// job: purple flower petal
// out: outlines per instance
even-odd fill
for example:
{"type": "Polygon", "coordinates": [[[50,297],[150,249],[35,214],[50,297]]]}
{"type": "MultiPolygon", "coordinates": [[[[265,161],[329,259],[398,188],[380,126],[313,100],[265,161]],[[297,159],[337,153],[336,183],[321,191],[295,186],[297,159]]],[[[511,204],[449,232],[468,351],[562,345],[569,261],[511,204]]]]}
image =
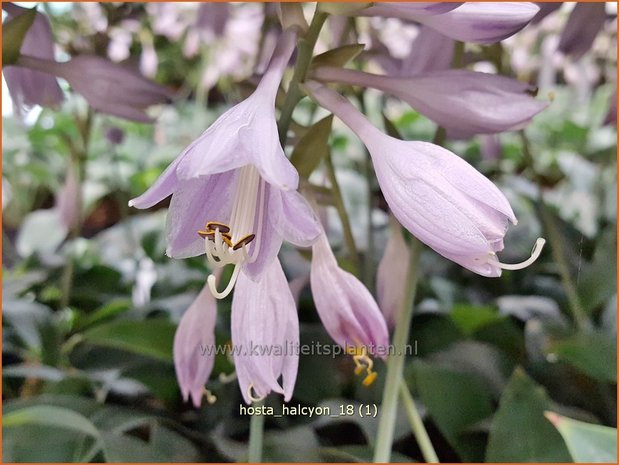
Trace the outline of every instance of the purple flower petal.
{"type": "Polygon", "coordinates": [[[339,267],[329,245],[326,235],[323,232],[312,248],[312,257],[310,279],[312,292],[317,311],[325,328],[335,342],[346,348],[355,347],[366,347],[370,353],[375,353],[378,347],[381,354],[387,354],[384,350],[389,342],[388,330],[383,316],[375,300],[365,286],[353,275],[345,271],[339,267]]]}
{"type": "Polygon", "coordinates": [[[558,50],[577,59],[590,50],[598,33],[602,28],[606,19],[605,2],[596,2],[594,3],[577,3],[573,10],[565,27],[561,35],[558,50]]]}
{"type": "Polygon", "coordinates": [[[454,44],[454,40],[426,26],[421,26],[417,35],[411,47],[411,52],[404,60],[402,64],[402,68],[398,76],[411,76],[425,72],[438,71],[449,69],[453,60],[454,44]]]}
{"type": "Polygon", "coordinates": [[[290,400],[296,379],[298,364],[299,329],[295,303],[279,260],[273,260],[257,283],[241,273],[238,280],[232,304],[232,340],[235,350],[233,357],[243,398],[249,404],[253,401],[252,397],[263,397],[272,391],[283,394],[285,401],[290,400]],[[277,381],[282,376],[282,385],[277,381]]]}
{"type": "MultiPolygon", "coordinates": [[[[30,107],[35,105],[52,106],[60,104],[64,98],[63,92],[59,86],[55,77],[46,73],[20,67],[11,66],[2,68],[12,100],[18,111],[23,107],[30,107]]],[[[19,52],[34,57],[49,60],[54,60],[54,43],[50,24],[46,16],[37,12],[33,23],[26,35],[19,52]]],[[[8,2],[3,2],[2,7],[8,14],[8,19],[18,16],[28,10],[8,2]]]]}
{"type": "Polygon", "coordinates": [[[343,97],[331,90],[310,81],[305,85],[315,100],[343,120],[362,140],[370,152],[378,180],[386,200],[399,222],[418,238],[440,254],[473,271],[486,276],[500,276],[501,268],[495,253],[502,249],[508,221],[517,221],[507,200],[494,184],[462,159],[442,147],[424,142],[407,142],[387,136],[372,126],[370,122],[343,97]]]}
{"type": "Polygon", "coordinates": [[[429,16],[440,15],[455,9],[459,7],[463,3],[449,2],[377,2],[371,7],[359,12],[354,12],[354,16],[368,16],[391,17],[395,17],[407,20],[417,21],[420,16],[429,16]]]}
{"type": "Polygon", "coordinates": [[[300,247],[308,247],[313,244],[321,232],[321,227],[313,211],[305,199],[296,191],[280,191],[277,199],[279,202],[270,206],[277,212],[278,222],[274,226],[277,231],[289,242],[300,247]]]}
{"type": "Polygon", "coordinates": [[[367,86],[382,90],[405,101],[418,111],[447,129],[451,135],[459,137],[468,137],[474,134],[482,134],[495,133],[522,127],[547,106],[547,102],[540,101],[530,96],[527,92],[531,87],[527,84],[513,79],[498,75],[461,70],[453,70],[425,73],[410,77],[396,77],[375,75],[347,69],[324,67],[316,70],[313,77],[325,81],[367,86]]]}
{"type": "Polygon", "coordinates": [[[205,285],[189,308],[184,314],[176,331],[173,348],[175,369],[183,397],[186,402],[190,396],[196,408],[200,406],[205,384],[208,380],[214,364],[214,352],[208,353],[209,349],[214,349],[215,339],[214,331],[216,319],[216,302],[207,285],[205,285]]]}
{"type": "Polygon", "coordinates": [[[491,43],[500,41],[511,36],[523,28],[539,12],[539,7],[533,3],[527,2],[466,2],[457,8],[444,14],[429,16],[418,16],[415,20],[430,27],[441,33],[456,40],[481,43],[491,43]]]}
{"type": "Polygon", "coordinates": [[[407,281],[410,258],[410,250],[407,245],[402,234],[400,225],[391,217],[389,231],[389,238],[386,245],[385,250],[377,269],[377,298],[379,306],[389,327],[393,327],[401,310],[401,303],[404,297],[405,291],[408,284],[407,281]]]}
{"type": "Polygon", "coordinates": [[[173,194],[166,220],[167,255],[174,258],[186,258],[200,255],[205,253],[204,239],[198,235],[197,231],[203,229],[207,221],[216,221],[227,223],[231,206],[233,187],[235,186],[236,172],[232,171],[212,176],[205,180],[199,179],[184,181],[173,194]]]}

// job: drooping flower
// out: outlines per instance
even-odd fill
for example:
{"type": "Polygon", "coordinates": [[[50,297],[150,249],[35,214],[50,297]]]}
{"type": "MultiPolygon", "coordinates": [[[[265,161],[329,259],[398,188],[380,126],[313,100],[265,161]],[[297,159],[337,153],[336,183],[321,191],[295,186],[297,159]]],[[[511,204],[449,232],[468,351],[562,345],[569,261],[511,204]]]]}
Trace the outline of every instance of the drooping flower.
{"type": "Polygon", "coordinates": [[[378,180],[389,207],[400,223],[420,240],[443,256],[480,275],[491,277],[500,276],[502,269],[520,269],[534,262],[541,252],[544,240],[538,240],[530,258],[522,263],[514,265],[500,263],[496,253],[504,249],[503,239],[506,233],[508,221],[516,225],[516,218],[507,199],[493,183],[465,161],[453,153],[435,144],[415,141],[403,141],[383,134],[376,128],[345,98],[324,86],[312,81],[306,83],[306,88],[318,103],[335,114],[355,132],[369,150],[378,180]]]}
{"type": "Polygon", "coordinates": [[[148,106],[169,102],[172,96],[171,92],[164,87],[149,80],[137,73],[102,57],[85,55],[79,55],[66,62],[61,63],[29,56],[23,54],[18,61],[18,65],[55,75],[66,79],[73,89],[82,95],[94,109],[104,113],[139,122],[152,122],[153,120],[144,112],[148,106]]]}
{"type": "Polygon", "coordinates": [[[204,386],[208,380],[214,364],[215,356],[214,346],[215,342],[215,328],[217,309],[216,301],[206,283],[197,297],[183,315],[175,333],[173,351],[174,362],[177,378],[185,402],[190,398],[196,407],[200,406],[204,390],[204,386]]]}
{"type": "Polygon", "coordinates": [[[235,267],[231,280],[222,292],[217,291],[215,277],[211,275],[208,280],[213,294],[221,299],[230,293],[241,269],[255,279],[276,256],[284,239],[298,246],[309,246],[319,234],[319,227],[311,209],[297,190],[298,174],[285,155],[280,144],[275,117],[275,98],[284,71],[294,48],[295,34],[291,29],[283,33],[269,65],[256,90],[252,95],[223,114],[175,159],[148,191],[129,202],[136,208],[148,208],[172,194],[172,198],[167,219],[167,254],[174,258],[185,258],[205,254],[212,268],[220,268],[230,263],[235,267]]]}
{"type": "MultiPolygon", "coordinates": [[[[54,76],[38,71],[15,66],[4,66],[3,71],[12,100],[17,111],[34,105],[53,106],[60,104],[64,99],[63,94],[54,76]]],[[[26,35],[21,46],[20,53],[48,60],[54,60],[54,45],[51,28],[48,19],[42,14],[37,12],[33,23],[26,35]]],[[[22,14],[29,10],[7,2],[2,2],[2,8],[8,13],[7,17],[9,20],[22,14]]]]}
{"type": "Polygon", "coordinates": [[[334,67],[320,67],[315,70],[312,77],[325,82],[335,82],[376,88],[397,97],[406,102],[421,113],[447,129],[451,136],[464,138],[476,134],[489,134],[520,128],[528,123],[532,118],[546,107],[548,103],[535,99],[530,95],[531,87],[527,84],[504,76],[463,70],[451,70],[423,73],[408,77],[381,76],[354,70],[334,67]]]}
{"type": "Polygon", "coordinates": [[[598,33],[602,28],[606,19],[605,2],[595,2],[593,3],[577,3],[573,10],[565,27],[561,35],[558,50],[566,55],[570,55],[576,59],[582,57],[586,52],[590,50],[598,33]]]}
{"type": "Polygon", "coordinates": [[[297,374],[298,365],[299,325],[295,302],[280,263],[276,257],[265,269],[258,282],[251,280],[243,273],[239,277],[232,304],[231,322],[232,328],[232,342],[236,350],[232,353],[240,388],[244,399],[248,404],[261,400],[273,391],[284,395],[284,400],[288,401],[292,396],[297,374]],[[281,375],[282,380],[281,385],[278,381],[281,375]]]}
{"type": "Polygon", "coordinates": [[[408,271],[411,253],[404,238],[400,225],[392,218],[390,218],[389,225],[389,237],[382,257],[378,266],[376,280],[377,301],[382,312],[389,327],[394,327],[396,321],[401,308],[401,303],[404,298],[407,282],[408,271]]]}
{"type": "Polygon", "coordinates": [[[324,231],[312,247],[312,258],[310,276],[311,289],[317,311],[329,335],[352,356],[356,365],[355,374],[366,373],[363,383],[369,386],[374,380],[377,374],[372,370],[373,364],[371,356],[379,356],[383,358],[387,355],[386,350],[389,340],[387,326],[378,305],[369,291],[354,275],[340,268],[330,246],[324,231]]]}
{"type": "Polygon", "coordinates": [[[540,8],[533,3],[525,2],[465,2],[461,4],[445,2],[433,3],[426,3],[389,2],[377,4],[354,15],[360,15],[395,17],[424,24],[453,39],[467,42],[486,43],[498,42],[514,34],[526,26],[537,13],[540,8]]]}

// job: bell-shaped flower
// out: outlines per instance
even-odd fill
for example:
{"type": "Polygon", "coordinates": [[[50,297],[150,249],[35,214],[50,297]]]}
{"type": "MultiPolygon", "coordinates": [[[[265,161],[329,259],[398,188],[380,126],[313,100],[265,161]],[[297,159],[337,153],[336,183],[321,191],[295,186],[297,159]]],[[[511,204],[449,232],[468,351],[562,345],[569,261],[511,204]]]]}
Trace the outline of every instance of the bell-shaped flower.
{"type": "Polygon", "coordinates": [[[371,155],[377,178],[389,207],[399,222],[420,240],[443,256],[480,275],[491,277],[500,276],[502,269],[519,269],[529,265],[540,255],[544,239],[538,240],[530,258],[522,263],[514,265],[500,263],[496,253],[504,249],[503,239],[507,230],[508,220],[516,225],[516,218],[508,201],[496,186],[467,162],[453,153],[437,145],[425,142],[399,140],[384,134],[372,125],[348,100],[326,87],[310,81],[306,84],[306,88],[318,103],[335,114],[354,131],[367,147],[371,155]]]}
{"type": "Polygon", "coordinates": [[[153,105],[169,102],[172,96],[171,92],[164,87],[145,78],[138,73],[133,71],[102,57],[86,55],[79,55],[66,62],[61,63],[53,61],[40,59],[26,55],[21,55],[18,61],[18,65],[48,73],[64,78],[74,90],[82,95],[93,109],[104,113],[139,122],[150,122],[154,121],[145,112],[146,108],[153,105]]]}
{"type": "Polygon", "coordinates": [[[387,241],[383,255],[378,266],[376,280],[377,301],[382,312],[389,327],[394,327],[402,307],[401,303],[404,299],[407,282],[408,271],[411,256],[411,252],[405,241],[400,225],[392,218],[390,218],[389,227],[389,237],[387,241]]]}
{"type": "Polygon", "coordinates": [[[196,407],[200,406],[204,391],[204,387],[209,377],[213,367],[215,358],[215,335],[214,331],[217,311],[216,301],[206,283],[195,300],[184,314],[176,331],[174,339],[173,352],[174,362],[177,378],[185,402],[191,397],[193,403],[196,407]]]}
{"type": "MultiPolygon", "coordinates": [[[[24,107],[30,107],[35,105],[52,106],[60,104],[64,97],[55,77],[43,72],[15,66],[6,66],[2,69],[14,106],[18,112],[24,107]]],[[[20,53],[48,60],[54,60],[54,45],[51,27],[47,18],[42,14],[37,12],[33,23],[29,29],[22,43],[20,53]]],[[[7,13],[7,20],[11,20],[29,10],[7,2],[3,2],[2,7],[7,13]]]]}
{"type": "Polygon", "coordinates": [[[606,19],[605,2],[596,2],[594,3],[577,3],[573,10],[565,27],[561,35],[558,50],[577,59],[590,50],[596,37],[603,27],[606,19]]]}
{"type": "Polygon", "coordinates": [[[395,17],[406,20],[417,21],[419,17],[439,15],[458,8],[463,3],[453,2],[376,2],[370,7],[359,12],[354,11],[350,13],[359,16],[395,17]]]}
{"type": "Polygon", "coordinates": [[[521,128],[547,106],[547,102],[538,100],[530,95],[532,90],[529,85],[520,81],[499,75],[462,70],[449,70],[423,73],[408,77],[381,76],[354,70],[334,67],[322,67],[316,69],[311,77],[326,82],[335,82],[375,88],[395,96],[406,102],[419,112],[447,129],[450,136],[464,138],[476,134],[488,134],[521,128]]]}
{"type": "Polygon", "coordinates": [[[230,264],[236,268],[228,285],[221,293],[217,291],[214,276],[208,277],[215,297],[222,298],[230,293],[241,269],[255,279],[276,256],[284,239],[298,246],[309,246],[319,234],[319,227],[312,210],[297,190],[298,174],[285,155],[280,143],[275,118],[275,98],[284,71],[294,48],[295,33],[290,30],[283,33],[269,65],[256,90],[250,97],[228,110],[178,156],[151,187],[142,195],[130,201],[130,206],[147,209],[172,194],[167,221],[167,255],[176,258],[187,258],[205,253],[209,263],[214,269],[230,264]]]}
{"type": "Polygon", "coordinates": [[[329,335],[352,356],[356,366],[355,374],[366,373],[363,384],[370,385],[376,377],[376,373],[372,370],[373,362],[370,356],[379,356],[383,358],[387,355],[387,349],[389,338],[387,326],[378,305],[370,292],[354,275],[340,268],[329,244],[326,234],[323,232],[312,247],[312,257],[310,275],[311,289],[317,311],[329,335]]]}
{"type": "Polygon", "coordinates": [[[486,43],[498,42],[514,34],[523,28],[539,12],[539,7],[533,3],[527,2],[465,2],[461,4],[445,2],[433,3],[401,2],[377,3],[373,6],[356,14],[362,16],[378,16],[395,17],[424,24],[453,39],[467,42],[486,43]]]}
{"type": "Polygon", "coordinates": [[[240,388],[244,399],[248,404],[261,400],[271,392],[283,393],[285,401],[289,401],[292,396],[298,369],[299,325],[295,302],[280,263],[276,257],[265,269],[258,282],[251,280],[243,273],[239,277],[232,304],[231,316],[233,352],[233,358],[240,388]],[[281,385],[278,380],[281,376],[281,385]]]}

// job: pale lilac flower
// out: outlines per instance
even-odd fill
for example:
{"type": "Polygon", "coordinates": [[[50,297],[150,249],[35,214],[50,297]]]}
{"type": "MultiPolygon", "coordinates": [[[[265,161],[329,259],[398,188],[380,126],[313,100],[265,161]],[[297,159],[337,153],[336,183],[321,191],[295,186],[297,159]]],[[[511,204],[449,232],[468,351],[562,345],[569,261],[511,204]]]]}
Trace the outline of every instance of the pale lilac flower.
{"type": "Polygon", "coordinates": [[[480,136],[480,152],[483,160],[487,162],[495,162],[501,158],[502,148],[498,135],[495,134],[491,135],[484,135],[480,136]]]}
{"type": "Polygon", "coordinates": [[[531,24],[536,24],[540,22],[547,16],[557,10],[560,9],[564,2],[537,2],[536,4],[540,9],[539,11],[531,21],[531,24]]]}
{"type": "Polygon", "coordinates": [[[175,334],[173,350],[174,362],[177,378],[184,400],[187,401],[190,396],[196,408],[200,406],[204,390],[204,386],[208,380],[214,364],[215,356],[214,348],[215,342],[215,328],[217,307],[215,299],[211,293],[208,284],[205,284],[195,300],[183,315],[175,334]]]}
{"type": "Polygon", "coordinates": [[[431,16],[443,14],[459,7],[463,3],[451,2],[376,2],[370,7],[361,11],[353,11],[352,14],[356,16],[368,16],[391,17],[395,17],[407,20],[418,21],[419,17],[426,16],[431,16]]]}
{"type": "Polygon", "coordinates": [[[401,309],[407,285],[407,279],[411,254],[410,250],[403,236],[401,227],[394,218],[390,218],[389,225],[389,235],[384,252],[377,269],[377,301],[382,312],[389,327],[394,327],[401,309]]]}
{"type": "Polygon", "coordinates": [[[18,60],[19,65],[56,75],[67,80],[73,89],[82,95],[94,109],[104,113],[139,122],[150,122],[154,121],[145,112],[146,108],[152,105],[166,103],[171,99],[172,93],[165,88],[145,78],[138,73],[130,70],[107,59],[96,56],[79,55],[64,63],[39,59],[23,55],[18,60]]]}
{"type": "Polygon", "coordinates": [[[451,3],[378,3],[366,10],[355,15],[364,15],[368,12],[372,15],[394,17],[417,22],[426,25],[447,36],[456,40],[480,43],[491,43],[500,41],[514,34],[523,28],[537,13],[540,8],[533,3],[525,2],[466,2],[459,5],[451,3]]]}
{"type": "Polygon", "coordinates": [[[336,343],[343,347],[352,355],[357,366],[356,374],[366,371],[367,375],[364,380],[365,385],[371,384],[377,375],[372,369],[373,363],[369,355],[376,355],[384,358],[389,340],[387,325],[378,305],[369,291],[354,275],[340,268],[329,244],[326,234],[323,232],[312,247],[312,256],[310,276],[311,289],[317,311],[326,330],[336,343]]]}
{"type": "Polygon", "coordinates": [[[156,76],[159,63],[158,57],[153,44],[154,43],[145,41],[142,45],[142,52],[140,56],[140,70],[143,75],[149,78],[153,78],[156,76]]]}
{"type": "Polygon", "coordinates": [[[232,353],[240,388],[244,399],[248,404],[261,400],[272,391],[283,394],[285,401],[289,401],[292,396],[297,374],[298,365],[299,325],[295,302],[280,263],[276,257],[265,269],[258,283],[252,280],[242,273],[239,277],[231,309],[232,343],[236,350],[232,353]],[[281,385],[278,381],[281,375],[282,380],[281,385]]]}
{"type": "Polygon", "coordinates": [[[538,240],[530,258],[521,264],[511,265],[501,263],[495,254],[504,248],[503,239],[507,230],[508,220],[516,225],[516,218],[507,199],[493,183],[460,157],[441,147],[430,143],[413,141],[404,141],[385,135],[377,129],[343,97],[330,89],[310,81],[305,85],[311,95],[320,105],[334,113],[358,135],[370,152],[378,181],[391,210],[401,224],[420,240],[445,257],[478,274],[490,277],[500,276],[502,269],[519,269],[529,265],[540,255],[544,239],[538,240]]]}
{"type": "Polygon", "coordinates": [[[590,50],[598,33],[602,28],[606,19],[605,2],[596,2],[594,3],[577,3],[573,10],[565,27],[561,35],[558,50],[577,59],[590,50]]]}
{"type": "MultiPolygon", "coordinates": [[[[52,106],[60,104],[64,98],[63,94],[54,76],[39,71],[13,66],[4,66],[3,72],[13,103],[18,113],[23,107],[29,108],[35,105],[52,106]]],[[[25,37],[20,50],[21,53],[48,60],[54,60],[54,43],[51,29],[48,19],[42,14],[37,12],[33,23],[25,37]]],[[[7,19],[11,19],[29,10],[13,4],[2,2],[2,8],[8,13],[7,19]]]]}
{"type": "Polygon", "coordinates": [[[230,16],[230,4],[225,2],[218,3],[204,2],[200,4],[197,14],[196,25],[195,25],[198,30],[206,34],[206,39],[209,40],[222,36],[224,32],[228,19],[230,16]]]}
{"type": "Polygon", "coordinates": [[[331,67],[323,67],[315,70],[312,77],[321,81],[342,83],[376,88],[404,100],[415,109],[445,128],[455,137],[468,137],[475,134],[488,134],[521,128],[547,106],[547,102],[537,100],[530,95],[531,87],[527,84],[504,76],[463,70],[450,70],[424,73],[408,77],[379,76],[354,70],[331,67]]]}
{"type": "Polygon", "coordinates": [[[255,279],[276,256],[284,239],[298,246],[309,246],[319,234],[319,227],[311,209],[297,190],[298,174],[285,155],[280,144],[275,117],[275,99],[282,76],[295,45],[295,33],[289,30],[283,34],[267,70],[256,90],[252,95],[223,114],[197,139],[178,156],[147,192],[129,202],[136,208],[148,208],[172,194],[172,198],[167,219],[167,254],[174,258],[185,258],[205,254],[212,268],[220,268],[231,263],[235,268],[231,279],[224,291],[218,293],[214,276],[209,277],[212,293],[221,299],[230,293],[241,269],[255,279]]]}

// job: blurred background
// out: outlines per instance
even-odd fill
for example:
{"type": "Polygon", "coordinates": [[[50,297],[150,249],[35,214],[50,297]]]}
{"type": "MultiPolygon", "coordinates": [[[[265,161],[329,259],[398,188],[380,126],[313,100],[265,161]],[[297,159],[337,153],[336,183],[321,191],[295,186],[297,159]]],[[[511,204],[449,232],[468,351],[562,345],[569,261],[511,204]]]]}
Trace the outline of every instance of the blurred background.
{"type": "MultiPolygon", "coordinates": [[[[235,370],[228,357],[219,354],[207,387],[218,400],[196,409],[182,401],[172,363],[172,342],[178,321],[202,287],[209,272],[203,257],[177,261],[164,256],[166,201],[145,212],[127,208],[128,200],[144,192],[172,160],[228,107],[247,96],[281,32],[274,4],[118,3],[39,3],[36,9],[50,21],[56,61],[83,54],[101,56],[160,84],[173,97],[148,109],[152,123],[136,122],[94,111],[77,87],[59,78],[63,98],[49,106],[29,105],[2,81],[3,416],[3,458],[4,462],[139,461],[181,462],[242,461],[246,457],[249,417],[239,414],[241,397],[237,383],[226,378],[235,370]]],[[[522,31],[497,45],[464,44],[464,62],[472,69],[509,75],[539,87],[538,96],[552,102],[525,130],[444,143],[498,184],[512,204],[520,223],[509,231],[501,260],[508,263],[526,257],[537,236],[550,241],[537,264],[495,279],[481,278],[424,248],[411,333],[417,352],[407,359],[405,375],[441,461],[572,461],[564,439],[542,415],[547,410],[590,424],[616,425],[616,3],[598,4],[604,18],[593,29],[582,21],[574,37],[566,37],[566,24],[580,20],[572,2],[546,8],[522,31]]],[[[378,419],[346,416],[336,418],[291,416],[266,419],[264,461],[370,461],[378,419]]],[[[388,235],[388,216],[377,184],[366,177],[364,147],[336,120],[330,144],[347,210],[364,263],[363,279],[371,290],[388,235]]],[[[301,356],[292,405],[327,406],[380,404],[385,366],[378,362],[379,379],[369,388],[362,386],[350,357],[301,356]]],[[[377,52],[394,59],[406,57],[418,26],[395,19],[354,18],[349,38],[367,45],[358,62],[381,73],[377,52]]],[[[398,101],[368,90],[364,98],[372,121],[380,122],[383,111],[405,140],[433,140],[437,125],[398,101]]],[[[299,302],[302,343],[331,343],[316,314],[306,280],[309,266],[306,256],[286,245],[280,256],[289,279],[304,285],[299,302]]],[[[403,412],[397,422],[393,461],[423,460],[403,412]]],[[[325,51],[343,38],[341,18],[329,18],[316,50],[325,51]]],[[[346,267],[345,243],[335,209],[327,207],[332,245],[346,267]]],[[[217,342],[230,341],[229,298],[218,305],[217,342]]],[[[303,101],[294,118],[300,125],[312,121],[310,104],[303,101]]],[[[280,397],[270,396],[266,404],[281,405],[280,397]]],[[[308,18],[315,6],[306,4],[308,18]]]]}

